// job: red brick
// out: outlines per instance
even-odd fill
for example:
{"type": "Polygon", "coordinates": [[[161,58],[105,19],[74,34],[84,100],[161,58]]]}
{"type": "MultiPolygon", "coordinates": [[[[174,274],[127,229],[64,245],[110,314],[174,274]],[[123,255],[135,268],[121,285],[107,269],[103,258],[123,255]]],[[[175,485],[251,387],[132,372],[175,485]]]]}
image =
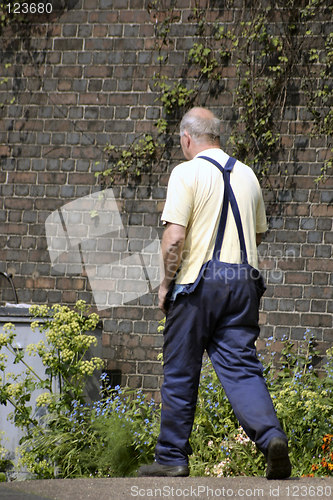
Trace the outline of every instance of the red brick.
{"type": "Polygon", "coordinates": [[[332,327],[332,315],[322,314],[316,314],[313,313],[309,314],[301,314],[301,325],[307,327],[332,327]]]}
{"type": "Polygon", "coordinates": [[[81,158],[85,160],[87,159],[96,160],[100,160],[101,156],[101,152],[100,151],[97,147],[91,146],[80,146],[82,147],[77,147],[73,148],[72,153],[72,158],[76,159],[77,158],[81,158]]]}
{"type": "Polygon", "coordinates": [[[67,178],[67,174],[63,173],[57,173],[51,172],[45,173],[41,172],[39,173],[38,174],[38,183],[41,184],[51,184],[64,185],[66,182],[67,178]]]}
{"type": "Polygon", "coordinates": [[[36,120],[30,119],[32,120],[19,120],[15,122],[15,125],[14,130],[16,130],[23,131],[21,130],[30,131],[34,131],[34,132],[43,130],[43,124],[40,120],[36,120]]]}
{"type": "Polygon", "coordinates": [[[333,217],[333,205],[330,205],[323,204],[319,205],[312,205],[311,210],[311,215],[315,217],[333,217]]]}
{"type": "Polygon", "coordinates": [[[56,288],[62,290],[74,289],[75,290],[83,290],[85,286],[85,280],[81,278],[69,278],[71,277],[63,278],[60,277],[56,279],[56,288]]]}
{"type": "Polygon", "coordinates": [[[67,79],[69,80],[59,80],[58,83],[57,89],[62,92],[63,91],[68,91],[72,90],[73,86],[73,83],[71,79],[67,79]]]}
{"type": "Polygon", "coordinates": [[[285,278],[285,283],[288,284],[310,284],[312,281],[312,274],[308,272],[304,272],[302,271],[300,272],[290,272],[286,273],[285,278]]]}
{"type": "Polygon", "coordinates": [[[79,66],[62,66],[58,67],[55,67],[54,72],[54,76],[57,78],[80,78],[82,77],[83,71],[81,67],[79,66]]]}
{"type": "Polygon", "coordinates": [[[132,11],[126,10],[121,10],[119,13],[119,22],[121,23],[128,24],[133,23],[140,24],[144,24],[149,22],[149,15],[147,11],[145,10],[136,10],[132,11]]]}
{"type": "Polygon", "coordinates": [[[66,132],[64,131],[70,132],[72,129],[72,125],[69,120],[61,119],[58,119],[54,120],[46,120],[45,122],[45,126],[44,130],[47,131],[53,131],[66,132]]]}
{"type": "MultiPolygon", "coordinates": [[[[102,65],[100,66],[90,66],[86,68],[85,69],[84,73],[84,77],[89,78],[106,78],[111,77],[113,73],[113,68],[110,66],[106,66],[102,65]]],[[[104,103],[101,104],[105,104],[105,101],[104,103]]]]}
{"type": "Polygon", "coordinates": [[[306,269],[305,259],[297,258],[285,258],[287,259],[282,259],[278,261],[278,268],[285,271],[292,270],[297,270],[302,271],[306,269]]]}
{"type": "MultiPolygon", "coordinates": [[[[118,12],[116,11],[99,11],[101,12],[96,11],[94,12],[89,13],[89,22],[92,24],[113,24],[117,23],[118,19],[118,12]]],[[[96,5],[95,3],[94,10],[96,9],[96,5]]]]}
{"type": "Polygon", "coordinates": [[[88,94],[80,94],[79,97],[79,104],[92,105],[106,105],[107,103],[107,99],[108,99],[107,95],[100,93],[90,93],[88,94]]]}
{"type": "Polygon", "coordinates": [[[77,101],[77,94],[71,93],[49,93],[49,101],[51,104],[58,105],[76,105],[77,101]]]}
{"type": "Polygon", "coordinates": [[[303,294],[303,287],[301,286],[280,286],[280,285],[275,287],[274,292],[274,297],[289,298],[302,298],[303,294]]]}
{"type": "Polygon", "coordinates": [[[68,184],[83,185],[91,185],[91,186],[95,184],[95,177],[93,173],[75,173],[71,174],[71,172],[68,176],[68,184]]]}
{"type": "Polygon", "coordinates": [[[119,318],[124,319],[141,320],[143,315],[143,313],[142,308],[138,307],[129,306],[127,307],[119,307],[115,309],[114,313],[114,317],[115,319],[119,318]]]}
{"type": "Polygon", "coordinates": [[[62,301],[67,304],[72,304],[76,302],[78,297],[76,291],[72,290],[66,290],[62,292],[62,301]]]}
{"type": "Polygon", "coordinates": [[[0,234],[5,234],[22,235],[26,234],[27,230],[27,229],[25,225],[26,224],[3,223],[5,224],[0,224],[0,234]]]}
{"type": "Polygon", "coordinates": [[[299,313],[292,313],[278,312],[274,313],[270,312],[271,313],[267,313],[268,323],[271,324],[284,326],[282,325],[291,326],[299,325],[300,317],[299,313]]]}
{"type": "Polygon", "coordinates": [[[59,158],[68,159],[70,156],[70,147],[64,146],[59,147],[53,146],[47,146],[43,148],[43,158],[54,158],[59,160],[59,158]]]}
{"type": "Polygon", "coordinates": [[[7,146],[2,145],[1,147],[0,145],[0,157],[3,157],[10,156],[10,148],[11,147],[7,146]]]}
{"type": "Polygon", "coordinates": [[[27,172],[21,171],[23,172],[9,172],[8,175],[8,183],[19,184],[36,184],[37,174],[32,172],[27,172]]]}
{"type": "Polygon", "coordinates": [[[90,51],[88,50],[95,51],[101,50],[106,51],[112,51],[114,48],[114,43],[113,39],[112,39],[91,38],[91,39],[86,40],[85,46],[85,50],[90,51]]]}
{"type": "Polygon", "coordinates": [[[24,210],[32,210],[32,209],[34,205],[34,200],[30,198],[9,198],[5,199],[5,208],[9,209],[24,210]]]}
{"type": "Polygon", "coordinates": [[[333,259],[323,259],[317,258],[319,259],[308,259],[307,261],[307,265],[306,267],[307,271],[324,271],[328,273],[333,271],[333,259]]]}
{"type": "Polygon", "coordinates": [[[94,25],[93,28],[93,36],[96,37],[106,37],[108,32],[108,26],[106,25],[94,25]]]}
{"type": "Polygon", "coordinates": [[[34,288],[49,289],[53,289],[55,288],[56,278],[48,277],[38,277],[37,279],[33,279],[33,286],[34,288]]]}

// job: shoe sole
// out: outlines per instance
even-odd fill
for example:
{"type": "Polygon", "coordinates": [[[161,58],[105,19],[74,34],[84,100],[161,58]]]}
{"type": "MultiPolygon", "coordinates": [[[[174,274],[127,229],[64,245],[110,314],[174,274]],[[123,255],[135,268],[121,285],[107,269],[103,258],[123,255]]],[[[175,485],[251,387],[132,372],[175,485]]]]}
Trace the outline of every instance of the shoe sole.
{"type": "Polygon", "coordinates": [[[181,467],[178,471],[176,467],[169,468],[165,466],[164,467],[148,466],[144,466],[139,469],[138,473],[138,477],[185,477],[189,476],[189,470],[181,467]]]}
{"type": "Polygon", "coordinates": [[[268,451],[267,462],[267,466],[266,479],[284,479],[290,477],[291,471],[291,465],[288,454],[288,447],[286,443],[282,439],[276,438],[271,442],[268,451]]]}

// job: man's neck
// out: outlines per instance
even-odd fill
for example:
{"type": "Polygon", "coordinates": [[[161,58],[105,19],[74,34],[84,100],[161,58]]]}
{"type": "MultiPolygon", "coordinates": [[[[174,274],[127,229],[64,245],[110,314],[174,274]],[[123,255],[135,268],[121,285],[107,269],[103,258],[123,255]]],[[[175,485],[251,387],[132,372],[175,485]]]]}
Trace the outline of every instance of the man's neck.
{"type": "Polygon", "coordinates": [[[220,149],[220,145],[214,144],[210,144],[204,143],[206,144],[195,144],[195,145],[191,151],[191,159],[192,159],[200,153],[208,149],[220,149]]]}

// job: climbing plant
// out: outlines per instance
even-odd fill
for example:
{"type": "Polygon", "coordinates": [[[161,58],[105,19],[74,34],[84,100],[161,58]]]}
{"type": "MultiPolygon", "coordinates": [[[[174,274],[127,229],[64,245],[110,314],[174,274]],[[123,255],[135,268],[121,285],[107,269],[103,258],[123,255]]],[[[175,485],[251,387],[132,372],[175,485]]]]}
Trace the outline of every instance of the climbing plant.
{"type": "Polygon", "coordinates": [[[129,148],[120,148],[110,144],[105,147],[105,150],[109,156],[109,166],[102,171],[97,171],[95,175],[101,179],[102,184],[113,183],[118,177],[137,177],[145,170],[149,169],[156,157],[158,148],[159,146],[156,140],[149,134],[145,134],[138,138],[131,144],[129,148]]]}
{"type": "MultiPolygon", "coordinates": [[[[314,23],[324,15],[332,17],[333,6],[327,8],[327,2],[320,0],[292,0],[288,2],[277,0],[274,5],[263,8],[263,2],[258,2],[257,7],[247,8],[250,20],[240,22],[238,36],[229,31],[223,35],[231,40],[234,54],[237,58],[236,65],[238,76],[238,85],[235,91],[235,102],[239,111],[234,132],[229,139],[234,150],[234,154],[253,166],[260,176],[267,173],[274,157],[281,147],[280,136],[281,127],[287,106],[294,106],[293,100],[298,98],[299,91],[305,86],[316,85],[312,88],[308,87],[305,106],[310,111],[309,122],[311,129],[310,134],[325,136],[332,139],[333,133],[331,114],[327,107],[327,103],[333,96],[328,84],[328,76],[331,72],[332,64],[331,34],[323,45],[323,35],[315,35],[313,29],[314,23]],[[321,66],[320,81],[316,75],[319,61],[321,66]],[[313,44],[318,45],[318,49],[313,49],[313,44]]],[[[328,173],[329,161],[323,170],[328,173]]]]}
{"type": "MultiPolygon", "coordinates": [[[[14,15],[7,6],[9,2],[5,3],[6,2],[0,2],[0,36],[4,28],[10,24],[14,22],[24,22],[24,15],[14,15]]],[[[5,87],[9,80],[8,76],[0,76],[0,90],[3,90],[3,87],[5,87]]],[[[13,104],[16,98],[12,97],[10,99],[6,98],[4,101],[0,100],[0,109],[6,104],[13,104]]],[[[2,74],[7,72],[7,71],[12,65],[8,63],[2,64],[2,74]]],[[[22,3],[22,0],[21,0],[17,3],[22,3]]]]}
{"type": "Polygon", "coordinates": [[[309,66],[308,71],[312,78],[304,79],[303,86],[308,98],[308,107],[313,119],[313,127],[311,133],[314,137],[326,136],[330,145],[329,151],[331,155],[324,163],[321,170],[321,175],[315,180],[318,182],[324,179],[333,168],[333,147],[332,143],[333,135],[333,87],[332,83],[333,65],[333,31],[327,37],[325,41],[325,49],[322,51],[316,48],[311,48],[308,53],[309,59],[309,66]],[[316,67],[320,66],[321,57],[323,61],[318,79],[316,73],[316,67]]]}
{"type": "MultiPolygon", "coordinates": [[[[186,58],[178,76],[171,79],[167,71],[170,51],[175,51],[172,27],[180,21],[180,12],[177,8],[177,0],[152,0],[147,4],[155,30],[156,71],[152,83],[161,110],[155,132],[136,141],[128,148],[118,149],[110,145],[105,149],[109,153],[118,153],[118,158],[112,162],[112,168],[103,172],[104,177],[112,173],[140,175],[143,168],[149,169],[156,158],[156,152],[166,150],[169,144],[166,138],[174,133],[184,112],[193,105],[204,105],[207,98],[216,98],[216,105],[221,92],[232,92],[234,116],[230,121],[232,128],[228,145],[232,154],[253,167],[259,178],[268,174],[281,148],[281,131],[288,107],[296,106],[301,90],[305,98],[304,107],[308,112],[309,135],[326,137],[328,149],[332,147],[333,134],[332,85],[333,34],[324,35],[319,28],[321,19],[332,20],[333,7],[324,0],[277,0],[268,3],[264,0],[256,2],[243,2],[242,7],[235,7],[233,0],[222,2],[218,7],[233,11],[233,23],[226,22],[210,16],[216,5],[213,0],[202,1],[195,0],[188,19],[189,32],[194,29],[193,43],[190,49],[185,52],[186,58]],[[225,68],[234,69],[234,89],[226,88],[227,79],[225,75],[225,68]]],[[[317,180],[322,180],[332,168],[332,159],[328,157],[317,180]]],[[[182,18],[183,31],[187,30],[182,18]]]]}

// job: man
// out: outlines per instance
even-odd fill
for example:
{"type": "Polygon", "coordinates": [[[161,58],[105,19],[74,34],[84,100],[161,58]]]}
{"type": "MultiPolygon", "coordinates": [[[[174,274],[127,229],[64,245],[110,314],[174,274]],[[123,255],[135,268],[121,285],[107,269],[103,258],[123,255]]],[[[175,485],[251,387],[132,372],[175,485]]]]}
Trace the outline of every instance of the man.
{"type": "Polygon", "coordinates": [[[159,289],[159,306],[167,314],[164,335],[164,380],[161,390],[162,404],[160,433],[156,447],[154,464],[139,468],[139,476],[189,476],[188,455],[192,452],[189,441],[193,423],[203,354],[206,349],[237,418],[248,435],[265,455],[267,462],[266,477],[270,479],[290,477],[291,469],[288,453],[287,438],[278,421],[262,373],[262,367],[256,356],[255,342],[259,334],[258,315],[260,298],[265,288],[258,270],[257,247],[267,229],[265,210],[260,186],[252,170],[241,162],[231,159],[220,148],[220,121],[206,108],[194,108],[185,114],[180,125],[180,143],[186,162],[179,164],[171,173],[162,220],[166,225],[162,240],[162,252],[165,275],[159,289]]]}

